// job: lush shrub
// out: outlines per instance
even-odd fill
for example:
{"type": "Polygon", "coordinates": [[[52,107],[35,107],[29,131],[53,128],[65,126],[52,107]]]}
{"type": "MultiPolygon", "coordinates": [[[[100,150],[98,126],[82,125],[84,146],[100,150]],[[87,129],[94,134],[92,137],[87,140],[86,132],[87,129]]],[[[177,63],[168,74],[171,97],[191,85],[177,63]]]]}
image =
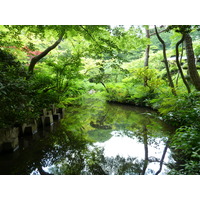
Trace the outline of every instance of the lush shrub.
{"type": "Polygon", "coordinates": [[[171,122],[172,124],[177,126],[186,125],[190,126],[192,124],[199,124],[197,123],[200,118],[200,107],[199,92],[192,92],[194,93],[176,96],[164,94],[156,99],[151,100],[152,107],[156,107],[163,116],[164,119],[171,122]]]}
{"type": "Polygon", "coordinates": [[[25,122],[29,122],[30,120],[39,116],[41,109],[46,107],[51,104],[58,102],[56,93],[52,90],[53,84],[51,78],[48,76],[40,75],[36,74],[31,77],[28,76],[26,67],[23,67],[23,65],[15,60],[15,57],[8,53],[0,50],[0,104],[1,108],[0,117],[0,126],[4,128],[11,126],[19,125],[25,122]]]}
{"type": "Polygon", "coordinates": [[[171,145],[170,145],[175,155],[174,156],[176,160],[177,165],[176,163],[175,169],[174,169],[169,173],[172,174],[200,174],[200,137],[199,135],[200,129],[194,126],[189,127],[183,126],[185,127],[181,127],[178,129],[173,137],[171,145]]]}
{"type": "Polygon", "coordinates": [[[114,84],[110,83],[111,84],[107,84],[107,88],[109,92],[108,92],[106,96],[108,101],[111,101],[123,103],[128,102],[128,92],[124,84],[122,83],[118,83],[114,84]]]}
{"type": "Polygon", "coordinates": [[[129,103],[141,106],[149,106],[150,104],[150,100],[156,97],[157,93],[159,92],[159,88],[164,82],[160,79],[158,75],[158,71],[154,69],[148,69],[147,67],[143,67],[141,68],[137,68],[132,70],[132,74],[123,79],[121,83],[111,83],[107,84],[108,92],[107,99],[110,101],[114,101],[122,103],[129,103]],[[146,79],[146,83],[145,85],[145,81],[146,79]]]}
{"type": "Polygon", "coordinates": [[[1,50],[0,51],[0,107],[2,108],[0,114],[0,126],[3,127],[13,126],[16,124],[22,123],[26,118],[30,118],[34,117],[34,113],[31,112],[32,102],[32,91],[29,90],[31,84],[32,83],[26,80],[27,76],[27,74],[25,68],[21,66],[20,62],[15,61],[15,57],[14,57],[10,54],[1,50]]]}

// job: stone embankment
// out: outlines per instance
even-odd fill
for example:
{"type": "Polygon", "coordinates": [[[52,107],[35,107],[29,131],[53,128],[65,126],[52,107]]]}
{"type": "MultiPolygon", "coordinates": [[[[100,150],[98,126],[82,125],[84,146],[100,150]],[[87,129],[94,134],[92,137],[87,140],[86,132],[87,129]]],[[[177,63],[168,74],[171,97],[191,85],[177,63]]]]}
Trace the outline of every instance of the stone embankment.
{"type": "Polygon", "coordinates": [[[26,135],[31,135],[35,134],[38,130],[44,128],[44,127],[53,125],[54,121],[57,121],[61,119],[64,115],[65,108],[56,108],[53,104],[52,107],[50,110],[47,110],[46,108],[42,110],[41,114],[38,120],[33,119],[33,120],[28,123],[25,123],[20,126],[21,127],[16,127],[8,129],[0,129],[0,151],[1,153],[8,152],[12,152],[16,151],[19,147],[19,137],[22,137],[26,135]]]}

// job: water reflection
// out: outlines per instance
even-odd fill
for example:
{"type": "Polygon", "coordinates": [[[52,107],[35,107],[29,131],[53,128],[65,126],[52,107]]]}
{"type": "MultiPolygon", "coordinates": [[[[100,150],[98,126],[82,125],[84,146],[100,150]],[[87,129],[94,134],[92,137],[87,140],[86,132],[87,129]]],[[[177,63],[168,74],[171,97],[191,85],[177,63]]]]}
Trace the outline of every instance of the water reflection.
{"type": "Polygon", "coordinates": [[[14,159],[9,159],[10,168],[6,168],[7,164],[4,158],[0,156],[0,161],[4,161],[4,171],[2,171],[3,167],[2,162],[0,162],[0,169],[2,174],[30,174],[35,175],[40,174],[44,175],[47,174],[71,174],[75,175],[82,174],[96,174],[100,175],[111,174],[165,174],[168,169],[166,164],[173,162],[170,151],[167,147],[168,136],[173,129],[165,124],[155,116],[156,113],[150,110],[141,108],[112,104],[107,104],[101,101],[89,101],[81,106],[73,107],[68,107],[65,117],[60,123],[52,132],[48,131],[39,132],[31,138],[27,138],[22,142],[18,157],[14,159]]]}
{"type": "MultiPolygon", "coordinates": [[[[114,131],[110,134],[114,135],[109,140],[103,143],[98,143],[100,142],[95,143],[96,146],[103,147],[104,149],[104,155],[109,161],[110,163],[110,160],[115,160],[115,163],[118,162],[115,167],[115,170],[109,170],[109,174],[155,174],[158,170],[160,166],[161,157],[162,157],[164,149],[166,148],[166,144],[164,143],[162,138],[156,138],[155,141],[156,145],[147,146],[149,145],[144,143],[142,143],[138,140],[137,139],[133,140],[133,139],[125,135],[122,135],[122,133],[117,131],[114,131]],[[128,170],[127,168],[128,172],[122,170],[122,168],[125,168],[124,165],[127,166],[132,167],[132,173],[129,168],[128,170]],[[135,168],[136,168],[138,170],[134,171],[135,168]],[[134,166],[131,165],[135,165],[134,169],[134,166]]],[[[165,163],[169,162],[170,151],[168,150],[166,153],[165,158],[165,163]]],[[[163,171],[167,171],[167,166],[163,166],[163,171]]]]}
{"type": "Polygon", "coordinates": [[[170,131],[169,127],[157,118],[153,117],[154,112],[148,110],[126,106],[111,104],[113,105],[106,104],[98,107],[96,105],[96,110],[92,110],[92,113],[90,107],[78,108],[79,109],[70,108],[65,121],[66,127],[68,131],[78,132],[86,135],[95,142],[91,145],[87,145],[85,151],[79,151],[76,153],[68,152],[63,161],[49,168],[48,171],[55,174],[141,174],[165,174],[168,169],[165,163],[173,162],[170,156],[170,152],[166,145],[168,135],[170,131]]]}

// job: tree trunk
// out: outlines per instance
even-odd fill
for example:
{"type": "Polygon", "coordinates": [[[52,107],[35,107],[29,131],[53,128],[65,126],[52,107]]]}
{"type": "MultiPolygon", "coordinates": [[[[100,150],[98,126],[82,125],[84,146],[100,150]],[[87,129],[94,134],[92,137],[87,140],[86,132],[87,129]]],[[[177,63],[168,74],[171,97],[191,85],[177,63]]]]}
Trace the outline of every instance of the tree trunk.
{"type": "Polygon", "coordinates": [[[188,67],[188,71],[193,84],[198,91],[200,91],[200,77],[197,70],[195,62],[195,58],[192,44],[192,39],[188,32],[185,36],[185,44],[187,59],[188,67]]]}
{"type": "Polygon", "coordinates": [[[52,50],[58,46],[58,45],[61,41],[65,33],[64,31],[63,31],[60,36],[59,38],[53,45],[49,47],[44,51],[40,54],[32,58],[29,66],[28,72],[31,74],[33,74],[34,66],[35,68],[36,63],[44,57],[52,50]]]}
{"type": "Polygon", "coordinates": [[[109,91],[103,82],[104,81],[100,81],[100,83],[101,83],[108,93],[109,93],[109,91]]]}
{"type": "MultiPolygon", "coordinates": [[[[150,45],[147,45],[145,55],[145,60],[144,65],[145,67],[148,66],[149,57],[150,45]]],[[[145,28],[146,34],[146,38],[150,39],[149,27],[147,27],[145,28]]]]}
{"type": "Polygon", "coordinates": [[[163,46],[163,53],[164,61],[167,73],[167,75],[170,87],[171,87],[172,93],[172,94],[176,96],[176,92],[172,78],[170,72],[168,63],[166,53],[166,48],[165,43],[159,35],[157,29],[155,25],[155,29],[157,37],[162,44],[163,46]]]}
{"type": "Polygon", "coordinates": [[[176,61],[180,74],[183,81],[188,91],[189,94],[191,92],[190,87],[185,78],[180,64],[179,59],[179,49],[178,49],[180,44],[184,41],[184,36],[185,38],[184,33],[180,41],[177,42],[176,47],[176,61]]]}
{"type": "MultiPolygon", "coordinates": [[[[184,48],[183,47],[183,42],[182,44],[182,48],[181,52],[180,63],[182,63],[183,52],[184,48]]],[[[176,87],[178,87],[178,83],[179,75],[179,70],[177,75],[176,82],[176,87]]]]}
{"type": "MultiPolygon", "coordinates": [[[[148,70],[149,60],[149,55],[150,49],[150,45],[147,45],[145,55],[145,57],[144,68],[145,66],[148,70]]],[[[150,39],[149,26],[147,27],[145,27],[146,34],[146,38],[150,39]]],[[[148,82],[148,78],[146,75],[144,78],[144,85],[145,87],[148,86],[147,80],[148,82]]]]}

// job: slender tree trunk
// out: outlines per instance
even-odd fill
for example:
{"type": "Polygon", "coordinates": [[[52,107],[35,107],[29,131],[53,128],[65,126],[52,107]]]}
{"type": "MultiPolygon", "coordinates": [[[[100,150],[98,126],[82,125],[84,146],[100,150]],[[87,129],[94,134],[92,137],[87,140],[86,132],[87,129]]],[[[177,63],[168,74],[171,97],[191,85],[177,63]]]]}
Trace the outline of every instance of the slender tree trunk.
{"type": "Polygon", "coordinates": [[[195,62],[195,58],[193,49],[192,40],[192,39],[188,32],[185,36],[185,44],[187,59],[188,67],[188,71],[193,84],[194,84],[195,88],[199,91],[200,91],[200,77],[197,70],[195,62]]]}
{"type": "Polygon", "coordinates": [[[164,149],[160,163],[160,167],[159,170],[154,174],[157,175],[161,172],[164,160],[168,147],[168,141],[164,149]]]}
{"type": "MultiPolygon", "coordinates": [[[[183,51],[183,42],[182,44],[182,48],[181,52],[180,63],[182,63],[183,51]]],[[[179,70],[177,75],[176,82],[176,87],[178,87],[178,83],[179,75],[179,70]]]]}
{"type": "Polygon", "coordinates": [[[65,33],[64,31],[63,31],[60,36],[59,38],[53,45],[49,47],[44,51],[40,54],[32,58],[30,63],[29,66],[28,72],[31,74],[33,74],[34,66],[35,68],[36,63],[44,57],[52,50],[58,46],[62,39],[65,33]]]}
{"type": "MultiPolygon", "coordinates": [[[[148,66],[149,57],[150,45],[147,45],[145,55],[145,59],[144,66],[148,66]]],[[[147,27],[145,28],[146,34],[146,38],[150,39],[149,27],[147,27]]]]}
{"type": "Polygon", "coordinates": [[[185,37],[183,33],[181,40],[177,42],[176,47],[176,61],[180,74],[183,81],[188,91],[189,94],[191,92],[190,87],[184,76],[183,71],[180,64],[179,59],[179,49],[178,49],[180,44],[183,43],[185,37]]]}
{"type": "Polygon", "coordinates": [[[143,133],[144,141],[143,139],[144,147],[145,154],[144,165],[142,171],[142,175],[144,175],[146,171],[148,164],[148,142],[147,129],[145,125],[143,127],[143,133]]]}
{"type": "MultiPolygon", "coordinates": [[[[149,55],[150,49],[150,45],[147,45],[145,55],[145,57],[144,68],[145,66],[148,70],[149,60],[149,55]]],[[[146,34],[146,38],[150,39],[149,26],[147,27],[145,27],[146,34]]],[[[148,82],[148,78],[146,75],[144,78],[144,85],[145,87],[148,86],[147,80],[148,82]]]]}
{"type": "Polygon", "coordinates": [[[166,48],[165,43],[159,35],[157,29],[155,25],[155,29],[157,37],[162,44],[163,46],[163,53],[164,61],[167,73],[167,75],[170,87],[171,87],[172,93],[172,94],[176,96],[176,92],[172,78],[170,72],[168,63],[166,53],[166,48]]]}
{"type": "Polygon", "coordinates": [[[103,82],[104,81],[100,81],[100,83],[101,83],[108,93],[109,93],[108,89],[107,88],[103,82]]]}

